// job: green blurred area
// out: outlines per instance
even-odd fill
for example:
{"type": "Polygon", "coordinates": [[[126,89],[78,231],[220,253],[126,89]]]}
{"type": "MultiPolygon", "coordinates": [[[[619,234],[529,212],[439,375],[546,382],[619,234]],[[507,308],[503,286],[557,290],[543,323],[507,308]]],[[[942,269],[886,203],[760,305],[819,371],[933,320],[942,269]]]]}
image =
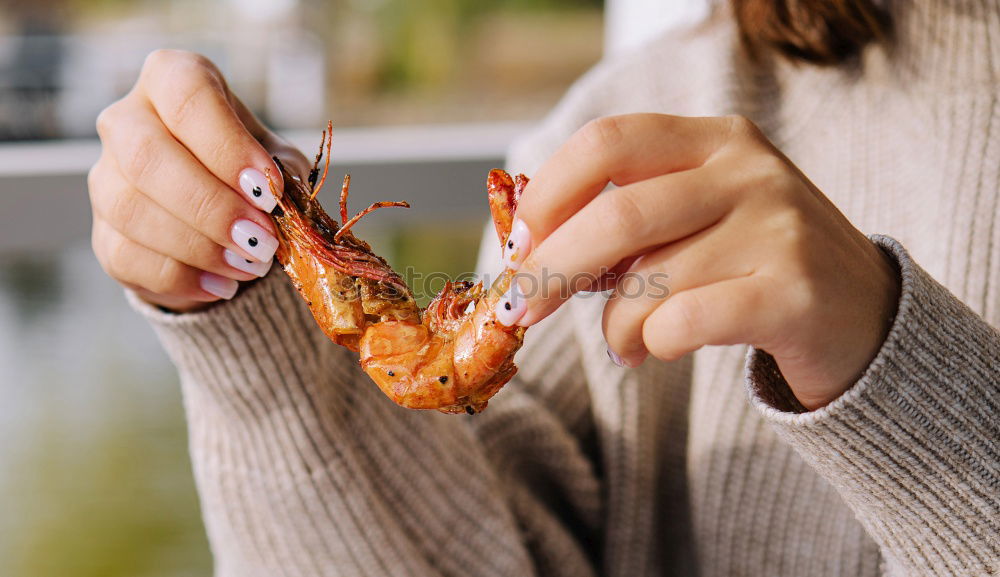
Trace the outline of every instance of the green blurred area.
{"type": "Polygon", "coordinates": [[[474,221],[462,223],[426,223],[399,229],[392,237],[388,258],[396,271],[402,275],[412,290],[419,305],[423,307],[443,288],[445,281],[473,280],[479,243],[483,233],[483,222],[474,221]]]}
{"type": "Polygon", "coordinates": [[[0,458],[0,576],[15,577],[193,576],[211,574],[211,562],[194,489],[177,377],[163,354],[155,349],[151,332],[125,305],[120,289],[105,277],[85,249],[77,248],[62,254],[0,255],[0,341],[5,379],[0,380],[0,425],[4,434],[0,458]]]}
{"type": "Polygon", "coordinates": [[[372,2],[358,0],[336,4],[326,11],[330,21],[326,29],[313,29],[319,37],[329,37],[331,45],[329,74],[330,108],[338,125],[427,122],[492,121],[534,118],[543,115],[558,99],[569,84],[600,58],[603,47],[602,1],[536,0],[383,0],[372,2]]]}
{"type": "MultiPolygon", "coordinates": [[[[11,311],[12,317],[0,327],[0,336],[20,335],[11,355],[24,363],[22,379],[0,383],[0,393],[8,400],[0,415],[20,415],[0,454],[0,575],[7,577],[176,577],[210,574],[212,564],[198,505],[187,448],[187,437],[177,375],[161,351],[142,352],[130,347],[136,340],[153,342],[150,330],[126,305],[117,286],[93,264],[74,273],[67,264],[92,257],[79,249],[60,255],[0,255],[0,310],[11,311]],[[75,340],[67,332],[86,326],[98,327],[114,318],[125,327],[110,325],[88,333],[87,352],[72,360],[61,359],[59,352],[75,340]],[[80,285],[97,285],[93,290],[80,290],[80,285]]],[[[448,279],[472,273],[484,222],[475,219],[464,222],[424,223],[389,229],[367,229],[363,235],[410,282],[423,306],[448,279]]]]}
{"type": "MultiPolygon", "coordinates": [[[[114,393],[115,403],[101,411],[100,418],[85,430],[71,430],[66,424],[77,419],[53,409],[30,426],[31,445],[23,447],[22,458],[10,464],[12,474],[4,475],[3,496],[5,512],[17,521],[5,537],[0,558],[0,574],[16,577],[55,577],[164,576],[209,575],[211,562],[194,492],[179,399],[174,398],[158,412],[139,411],[134,382],[165,391],[178,389],[174,378],[165,374],[152,378],[109,368],[104,387],[114,393]]],[[[48,407],[60,408],[59,398],[41,399],[48,407]]],[[[24,383],[45,392],[44,385],[24,383]]]]}
{"type": "MultiPolygon", "coordinates": [[[[475,39],[485,37],[499,45],[518,40],[499,34],[490,34],[490,18],[502,18],[524,23],[541,20],[545,21],[552,15],[564,18],[571,13],[588,12],[599,13],[603,2],[599,0],[501,0],[486,1],[465,0],[386,0],[374,3],[377,21],[387,48],[381,81],[390,88],[442,84],[450,74],[455,74],[454,67],[463,54],[461,47],[470,45],[475,39]]],[[[546,22],[551,26],[556,22],[546,22]]]]}

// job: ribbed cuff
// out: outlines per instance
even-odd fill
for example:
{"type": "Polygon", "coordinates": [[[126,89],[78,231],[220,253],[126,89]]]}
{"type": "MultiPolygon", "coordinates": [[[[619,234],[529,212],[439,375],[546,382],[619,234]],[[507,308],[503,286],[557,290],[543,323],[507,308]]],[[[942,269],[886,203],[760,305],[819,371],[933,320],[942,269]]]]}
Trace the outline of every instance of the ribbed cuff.
{"type": "Polygon", "coordinates": [[[911,575],[987,575],[1000,570],[1000,393],[1000,334],[914,263],[903,247],[890,237],[876,236],[871,239],[898,262],[903,286],[897,314],[885,343],[861,379],[835,401],[816,411],[804,413],[789,411],[781,391],[789,390],[772,356],[754,349],[748,355],[747,384],[752,403],[788,443],[836,488],[883,550],[889,570],[911,575]]]}
{"type": "Polygon", "coordinates": [[[196,313],[168,314],[131,296],[132,305],[150,321],[180,371],[190,432],[190,449],[217,576],[298,575],[527,575],[532,575],[529,554],[489,460],[460,417],[401,409],[390,401],[357,366],[357,355],[327,339],[282,271],[275,266],[270,275],[250,285],[232,300],[196,313]]]}

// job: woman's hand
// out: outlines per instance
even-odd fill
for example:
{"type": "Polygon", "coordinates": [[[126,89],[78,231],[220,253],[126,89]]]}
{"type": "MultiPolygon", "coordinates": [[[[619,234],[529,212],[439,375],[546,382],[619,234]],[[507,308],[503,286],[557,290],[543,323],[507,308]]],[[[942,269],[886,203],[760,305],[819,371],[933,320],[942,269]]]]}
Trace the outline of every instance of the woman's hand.
{"type": "Polygon", "coordinates": [[[300,153],[262,126],[230,90],[217,68],[203,56],[181,51],[159,50],[147,57],[138,81],[129,94],[103,111],[96,122],[103,145],[102,155],[89,173],[88,182],[93,212],[92,247],[105,272],[149,302],[178,311],[194,310],[216,300],[232,298],[240,282],[266,275],[277,245],[272,224],[266,213],[276,205],[263,174],[268,170],[280,188],[283,184],[270,154],[278,154],[300,171],[309,164],[300,153]]]}
{"type": "Polygon", "coordinates": [[[498,308],[498,317],[507,324],[532,325],[547,316],[575,292],[611,287],[615,291],[604,309],[603,329],[613,361],[636,367],[649,354],[671,361],[705,345],[751,344],[773,355],[798,400],[810,410],[829,404],[861,376],[887,335],[900,291],[898,275],[887,256],[847,220],[816,187],[748,121],[740,117],[684,118],[647,113],[597,119],[576,133],[537,173],[521,197],[505,260],[519,270],[518,281],[498,308]],[[601,194],[609,182],[618,187],[601,194]]]}

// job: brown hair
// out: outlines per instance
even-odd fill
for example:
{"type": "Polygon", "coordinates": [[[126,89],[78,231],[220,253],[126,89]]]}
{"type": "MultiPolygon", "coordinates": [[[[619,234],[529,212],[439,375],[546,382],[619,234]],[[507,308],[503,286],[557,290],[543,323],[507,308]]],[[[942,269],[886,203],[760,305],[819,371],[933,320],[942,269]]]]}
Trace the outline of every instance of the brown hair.
{"type": "Polygon", "coordinates": [[[869,43],[885,41],[889,37],[891,24],[888,14],[872,0],[731,0],[743,43],[752,57],[758,58],[764,50],[772,50],[794,61],[803,61],[820,65],[836,65],[854,56],[869,43]]]}

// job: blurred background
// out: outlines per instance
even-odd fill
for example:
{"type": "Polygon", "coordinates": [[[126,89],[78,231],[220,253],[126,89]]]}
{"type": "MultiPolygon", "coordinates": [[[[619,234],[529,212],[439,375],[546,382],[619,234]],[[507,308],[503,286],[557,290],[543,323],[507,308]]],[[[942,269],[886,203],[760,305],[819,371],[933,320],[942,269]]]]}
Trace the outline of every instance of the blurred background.
{"type": "MultiPolygon", "coordinates": [[[[384,210],[363,222],[359,232],[398,268],[453,275],[471,271],[487,210],[482,190],[487,169],[501,165],[507,144],[544,116],[572,81],[602,57],[635,49],[649,36],[700,17],[705,6],[685,0],[0,0],[0,577],[163,576],[207,575],[211,566],[186,449],[186,435],[176,375],[147,325],[126,306],[120,287],[104,276],[90,250],[86,172],[99,153],[93,127],[97,113],[130,89],[148,52],[163,46],[195,50],[212,58],[229,78],[232,88],[259,116],[309,152],[318,145],[320,129],[329,117],[335,123],[333,182],[349,169],[353,177],[352,211],[374,200],[409,200],[413,210],[384,210]]],[[[323,195],[331,203],[337,186],[323,195]]]]}

